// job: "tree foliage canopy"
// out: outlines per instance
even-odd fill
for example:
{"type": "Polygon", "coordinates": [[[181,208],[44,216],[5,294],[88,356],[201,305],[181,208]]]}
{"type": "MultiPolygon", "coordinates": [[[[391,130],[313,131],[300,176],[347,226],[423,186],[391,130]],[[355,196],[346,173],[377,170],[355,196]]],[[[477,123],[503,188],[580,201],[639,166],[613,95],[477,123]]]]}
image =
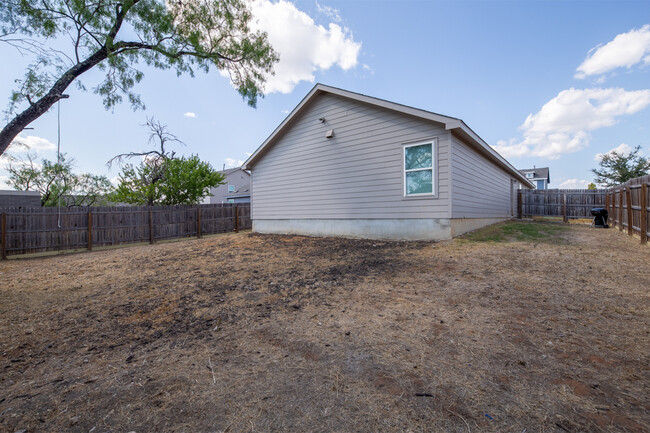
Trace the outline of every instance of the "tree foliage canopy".
{"type": "Polygon", "coordinates": [[[175,151],[170,151],[168,147],[171,143],[184,144],[180,139],[170,132],[166,126],[152,118],[148,118],[145,126],[150,130],[148,143],[157,146],[152,150],[117,155],[108,162],[109,166],[116,161],[121,163],[128,159],[138,157],[143,159],[139,165],[125,164],[119,177],[119,184],[110,196],[112,201],[138,205],[165,205],[196,204],[210,194],[210,188],[215,187],[223,182],[224,176],[212,168],[209,163],[203,162],[195,154],[190,157],[175,158],[175,151]]]}
{"type": "Polygon", "coordinates": [[[62,154],[58,162],[52,162],[44,158],[39,166],[36,162],[34,156],[28,155],[26,160],[17,165],[13,162],[9,167],[9,183],[15,190],[32,191],[38,191],[41,195],[41,206],[90,206],[103,202],[105,196],[111,189],[110,181],[105,176],[98,176],[86,173],[78,174],[73,173],[73,160],[67,160],[62,154]]]}
{"type": "Polygon", "coordinates": [[[592,172],[596,175],[595,182],[609,187],[622,184],[634,178],[646,175],[650,172],[650,160],[639,155],[640,146],[637,146],[627,155],[613,151],[604,155],[600,162],[600,169],[592,169],[592,172]]]}
{"type": "Polygon", "coordinates": [[[224,176],[212,168],[209,163],[201,161],[198,156],[154,160],[153,159],[145,160],[136,167],[127,163],[119,177],[119,184],[110,196],[112,201],[138,205],[165,205],[198,204],[202,199],[210,194],[210,188],[215,187],[223,183],[224,176]]]}
{"type": "MultiPolygon", "coordinates": [[[[97,66],[105,71],[104,80],[92,90],[102,96],[104,105],[108,109],[121,102],[125,96],[134,108],[144,107],[140,98],[132,89],[143,77],[143,72],[135,67],[140,63],[162,69],[174,69],[178,75],[186,73],[192,75],[198,70],[207,72],[213,67],[228,73],[233,84],[249,105],[255,106],[258,97],[262,95],[266,75],[270,73],[278,57],[268,42],[265,33],[251,31],[249,27],[251,16],[245,0],[1,0],[0,5],[0,41],[11,45],[23,53],[32,55],[34,60],[23,79],[17,81],[17,87],[11,95],[8,115],[14,116],[0,132],[0,156],[23,128],[43,114],[56,102],[66,96],[62,93],[85,72],[97,66]],[[64,39],[70,40],[67,49],[53,49],[64,39]],[[17,111],[26,106],[22,112],[17,111]]],[[[85,87],[77,80],[80,89],[85,87]]]]}

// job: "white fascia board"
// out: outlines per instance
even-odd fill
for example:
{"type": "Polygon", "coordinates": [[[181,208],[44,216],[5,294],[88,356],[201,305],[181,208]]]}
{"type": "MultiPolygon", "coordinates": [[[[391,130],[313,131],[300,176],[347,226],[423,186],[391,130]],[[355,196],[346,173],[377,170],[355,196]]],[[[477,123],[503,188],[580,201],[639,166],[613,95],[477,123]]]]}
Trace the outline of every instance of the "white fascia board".
{"type": "Polygon", "coordinates": [[[329,93],[355,100],[371,105],[377,106],[406,114],[444,124],[446,129],[451,129],[446,125],[461,121],[459,119],[419,109],[393,102],[341,89],[318,84],[317,87],[329,93]]]}

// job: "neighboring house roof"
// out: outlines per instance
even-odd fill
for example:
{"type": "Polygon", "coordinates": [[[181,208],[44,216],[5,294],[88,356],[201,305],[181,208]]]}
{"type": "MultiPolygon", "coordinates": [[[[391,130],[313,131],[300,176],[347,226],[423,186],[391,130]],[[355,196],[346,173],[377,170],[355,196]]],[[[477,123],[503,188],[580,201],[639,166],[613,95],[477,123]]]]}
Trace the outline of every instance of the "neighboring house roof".
{"type": "Polygon", "coordinates": [[[550,184],[550,172],[548,167],[544,167],[536,168],[537,167],[530,169],[521,169],[519,170],[525,177],[526,173],[533,173],[533,179],[546,179],[548,184],[549,182],[550,184]]]}
{"type": "Polygon", "coordinates": [[[241,170],[242,171],[245,173],[250,175],[249,173],[244,170],[240,167],[234,167],[236,168],[232,168],[219,171],[219,173],[220,173],[227,177],[230,174],[241,170]]]}
{"type": "Polygon", "coordinates": [[[273,146],[276,140],[281,134],[314,98],[323,93],[328,93],[375,106],[381,107],[409,115],[439,123],[444,124],[446,130],[453,131],[473,145],[492,161],[529,187],[535,187],[525,177],[481,138],[460,119],[439,114],[365,95],[325,85],[319,83],[310,91],[296,107],[251,156],[247,160],[242,167],[248,170],[273,146]]]}

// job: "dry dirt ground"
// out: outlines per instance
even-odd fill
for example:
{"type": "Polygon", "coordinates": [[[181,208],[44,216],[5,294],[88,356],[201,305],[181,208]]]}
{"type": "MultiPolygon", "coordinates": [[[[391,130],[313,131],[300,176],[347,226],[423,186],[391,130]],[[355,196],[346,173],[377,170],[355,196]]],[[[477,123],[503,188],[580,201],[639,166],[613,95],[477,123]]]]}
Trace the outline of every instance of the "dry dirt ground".
{"type": "Polygon", "coordinates": [[[199,432],[282,431],[305,432],[650,432],[650,249],[616,230],[534,223],[514,223],[514,232],[531,227],[543,236],[521,242],[514,236],[492,243],[490,232],[446,242],[392,242],[240,233],[173,243],[0,262],[0,432],[199,432]]]}

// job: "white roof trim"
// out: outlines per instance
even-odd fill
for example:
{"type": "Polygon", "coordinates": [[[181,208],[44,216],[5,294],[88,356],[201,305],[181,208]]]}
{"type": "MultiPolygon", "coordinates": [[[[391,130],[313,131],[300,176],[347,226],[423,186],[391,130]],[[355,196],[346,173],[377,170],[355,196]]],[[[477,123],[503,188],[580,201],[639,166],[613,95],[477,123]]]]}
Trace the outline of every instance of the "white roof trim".
{"type": "Polygon", "coordinates": [[[256,161],[270,148],[274,140],[280,133],[293,119],[297,117],[307,103],[319,93],[329,93],[368,104],[384,108],[443,124],[447,130],[461,130],[465,136],[470,138],[474,145],[480,148],[514,177],[530,187],[535,187],[521,173],[484,141],[460,119],[447,116],[376,98],[317,83],[285,119],[245,162],[242,167],[247,170],[251,170],[256,161]]]}

